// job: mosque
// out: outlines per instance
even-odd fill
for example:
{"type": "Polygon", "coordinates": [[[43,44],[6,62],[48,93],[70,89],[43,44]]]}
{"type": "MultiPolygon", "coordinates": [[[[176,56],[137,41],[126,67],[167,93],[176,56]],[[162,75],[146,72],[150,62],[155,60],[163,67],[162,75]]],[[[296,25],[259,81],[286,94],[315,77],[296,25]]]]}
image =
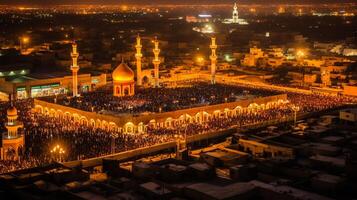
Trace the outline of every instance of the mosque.
{"type": "Polygon", "coordinates": [[[223,22],[223,23],[228,24],[235,24],[244,25],[248,25],[248,22],[244,19],[239,18],[239,14],[237,5],[235,2],[233,9],[232,18],[230,19],[225,19],[223,22]]]}
{"type": "MultiPolygon", "coordinates": [[[[133,70],[122,60],[121,64],[116,67],[112,73],[113,85],[113,96],[119,97],[128,96],[133,96],[135,93],[135,85],[142,86],[143,82],[143,72],[141,68],[143,63],[141,61],[142,57],[141,48],[142,50],[141,39],[139,34],[136,39],[136,44],[135,46],[137,51],[135,55],[136,59],[136,77],[137,79],[135,84],[135,78],[134,80],[135,74],[133,70]]],[[[159,43],[156,37],[153,43],[154,43],[154,47],[153,51],[154,55],[153,63],[154,67],[154,76],[152,77],[154,80],[153,87],[160,87],[159,80],[159,66],[161,62],[159,56],[160,51],[159,47],[159,43]]]]}
{"type": "Polygon", "coordinates": [[[18,116],[18,113],[16,108],[11,103],[11,107],[7,110],[7,117],[8,121],[4,124],[7,130],[7,132],[3,133],[2,136],[1,158],[1,160],[19,160],[20,156],[24,150],[25,141],[24,136],[24,135],[19,133],[19,130],[23,128],[23,123],[17,120],[18,116]]]}
{"type": "MultiPolygon", "coordinates": [[[[139,115],[123,115],[119,116],[108,114],[99,114],[78,109],[50,102],[44,101],[40,99],[34,99],[35,108],[36,112],[43,113],[46,115],[57,117],[72,118],[76,122],[107,130],[116,130],[123,133],[144,133],[148,127],[165,127],[170,128],[175,124],[181,124],[189,122],[202,123],[207,121],[212,118],[223,117],[234,117],[239,113],[248,112],[254,112],[260,109],[269,109],[279,105],[286,103],[287,97],[283,93],[282,95],[277,95],[252,98],[245,100],[215,105],[201,106],[177,110],[170,112],[163,112],[139,115]]],[[[141,70],[141,60],[143,56],[141,52],[142,47],[140,37],[137,35],[136,46],[136,71],[132,70],[123,60],[112,72],[112,95],[116,97],[135,96],[135,86],[141,87],[145,85],[145,77],[150,76],[150,85],[153,87],[161,87],[161,84],[171,80],[159,77],[159,69],[161,62],[159,55],[160,51],[159,47],[159,43],[157,39],[153,40],[154,46],[153,50],[154,58],[152,62],[154,70],[150,70],[150,75],[145,74],[145,70],[141,70]]],[[[210,60],[210,72],[202,74],[198,74],[200,78],[211,82],[211,84],[215,84],[222,79],[217,79],[216,74],[218,57],[217,53],[218,47],[217,41],[215,37],[211,37],[211,42],[209,47],[211,51],[210,60]]],[[[76,87],[76,82],[78,67],[75,63],[78,53],[74,48],[72,55],[73,63],[72,67],[73,71],[73,83],[71,87],[76,87]]],[[[193,80],[190,73],[189,76],[182,77],[182,80],[193,80]]],[[[77,94],[73,96],[81,96],[78,92],[77,94]]],[[[75,92],[75,88],[71,89],[75,92]]]]}
{"type": "Polygon", "coordinates": [[[133,96],[135,93],[135,88],[134,73],[132,69],[126,64],[125,64],[123,60],[122,63],[118,65],[115,69],[112,74],[113,82],[113,96],[119,97],[126,96],[133,96]]]}

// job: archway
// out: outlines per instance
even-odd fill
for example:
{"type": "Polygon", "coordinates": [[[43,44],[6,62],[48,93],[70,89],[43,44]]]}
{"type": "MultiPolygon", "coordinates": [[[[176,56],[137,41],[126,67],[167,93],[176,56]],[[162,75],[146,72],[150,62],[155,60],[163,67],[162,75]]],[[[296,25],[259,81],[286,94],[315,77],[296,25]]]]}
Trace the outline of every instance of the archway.
{"type": "Polygon", "coordinates": [[[102,126],[101,122],[98,118],[96,124],[96,128],[101,128],[102,126]]]}
{"type": "Polygon", "coordinates": [[[109,126],[108,124],[109,128],[109,130],[112,131],[116,130],[117,127],[115,123],[113,122],[109,122],[109,126]]]}
{"type": "Polygon", "coordinates": [[[108,130],[109,128],[107,121],[103,120],[102,123],[102,129],[104,130],[108,130]]]}
{"type": "Polygon", "coordinates": [[[129,133],[130,134],[134,133],[135,129],[134,131],[134,124],[131,122],[129,122],[125,124],[124,127],[124,133],[129,133]]]}
{"type": "Polygon", "coordinates": [[[138,125],[138,133],[144,133],[145,131],[145,127],[143,122],[140,122],[138,125]]]}
{"type": "Polygon", "coordinates": [[[149,80],[148,76],[144,76],[142,79],[142,83],[145,87],[146,86],[150,84],[150,78],[149,80]]]}
{"type": "Polygon", "coordinates": [[[36,112],[38,112],[42,114],[43,112],[43,107],[40,105],[36,105],[35,108],[36,112]]]}
{"type": "Polygon", "coordinates": [[[94,127],[92,128],[96,127],[96,124],[94,119],[90,119],[90,126],[94,127]]]}
{"type": "Polygon", "coordinates": [[[63,111],[61,110],[57,110],[57,113],[56,117],[59,118],[63,118],[63,111]]]}
{"type": "Polygon", "coordinates": [[[149,121],[149,126],[153,128],[156,128],[156,121],[157,120],[153,119],[149,121]]]}
{"type": "Polygon", "coordinates": [[[164,124],[165,128],[171,128],[172,126],[172,124],[173,118],[169,117],[170,118],[167,118],[164,124]]]}
{"type": "Polygon", "coordinates": [[[49,116],[50,112],[49,114],[49,109],[46,107],[45,106],[44,113],[43,114],[47,116],[49,116]]]}
{"type": "Polygon", "coordinates": [[[203,116],[202,118],[202,114],[203,113],[199,112],[195,115],[195,119],[196,123],[202,123],[203,119],[202,120],[203,116]]]}
{"type": "Polygon", "coordinates": [[[88,121],[86,117],[82,116],[80,119],[80,124],[88,126],[88,121]]]}
{"type": "Polygon", "coordinates": [[[64,117],[66,120],[70,120],[71,118],[71,113],[67,111],[67,112],[64,113],[64,117]]]}
{"type": "Polygon", "coordinates": [[[52,107],[49,112],[49,116],[52,117],[56,117],[56,112],[52,107]]]}
{"type": "Polygon", "coordinates": [[[213,118],[219,118],[220,116],[221,111],[219,110],[215,110],[213,113],[213,118]]]}

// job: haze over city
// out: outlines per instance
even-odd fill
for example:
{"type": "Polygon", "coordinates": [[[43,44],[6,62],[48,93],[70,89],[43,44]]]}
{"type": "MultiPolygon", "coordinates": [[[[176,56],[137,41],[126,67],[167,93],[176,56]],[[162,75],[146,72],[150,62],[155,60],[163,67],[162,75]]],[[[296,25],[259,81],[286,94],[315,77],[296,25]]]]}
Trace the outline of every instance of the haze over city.
{"type": "MultiPolygon", "coordinates": [[[[150,0],[152,1],[146,0],[0,0],[0,4],[10,4],[33,5],[42,5],[65,4],[141,4],[145,5],[166,4],[224,4],[231,4],[235,1],[229,0],[150,0]]],[[[353,3],[353,0],[271,0],[268,2],[265,0],[241,0],[236,2],[239,4],[261,4],[266,5],[274,3],[281,4],[307,4],[314,3],[312,4],[331,3],[353,3]]]]}

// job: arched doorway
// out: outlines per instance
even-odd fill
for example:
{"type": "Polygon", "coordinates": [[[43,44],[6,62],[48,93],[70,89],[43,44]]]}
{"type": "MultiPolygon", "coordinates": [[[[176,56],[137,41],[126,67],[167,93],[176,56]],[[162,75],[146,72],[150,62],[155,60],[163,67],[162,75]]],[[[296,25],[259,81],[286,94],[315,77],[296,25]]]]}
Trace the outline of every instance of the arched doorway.
{"type": "Polygon", "coordinates": [[[145,75],[142,79],[142,83],[145,87],[146,86],[150,84],[150,79],[146,76],[145,75]]]}

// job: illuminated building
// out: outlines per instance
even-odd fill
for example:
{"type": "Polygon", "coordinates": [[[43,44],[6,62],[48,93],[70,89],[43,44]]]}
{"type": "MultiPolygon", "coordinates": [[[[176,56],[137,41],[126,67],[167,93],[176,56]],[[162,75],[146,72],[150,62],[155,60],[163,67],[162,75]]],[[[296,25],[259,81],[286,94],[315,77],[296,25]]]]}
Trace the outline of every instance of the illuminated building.
{"type": "Polygon", "coordinates": [[[234,5],[233,13],[232,17],[233,23],[238,23],[239,21],[239,16],[238,9],[236,3],[234,5]]]}
{"type": "Polygon", "coordinates": [[[186,16],[186,22],[191,23],[206,23],[211,21],[212,17],[212,15],[208,14],[199,14],[198,17],[194,16],[186,16]]]}
{"type": "Polygon", "coordinates": [[[246,20],[239,18],[239,14],[237,5],[235,2],[233,9],[232,18],[230,19],[225,19],[223,22],[223,23],[228,24],[233,24],[246,25],[249,23],[246,20]]]}
{"type": "Polygon", "coordinates": [[[156,37],[154,41],[154,46],[155,46],[153,50],[154,56],[153,65],[154,63],[154,78],[155,80],[154,87],[159,87],[159,66],[161,62],[159,58],[159,56],[160,50],[158,46],[159,46],[159,43],[156,37]]]}
{"type": "Polygon", "coordinates": [[[122,61],[122,63],[116,67],[112,74],[113,82],[113,96],[121,97],[122,96],[133,96],[135,93],[135,88],[134,73],[130,67],[122,61]]]}
{"type": "Polygon", "coordinates": [[[215,80],[216,71],[217,57],[216,51],[217,49],[216,38],[214,37],[211,38],[211,43],[210,47],[212,52],[210,57],[211,61],[211,83],[214,84],[215,84],[216,81],[215,80]]]}
{"type": "Polygon", "coordinates": [[[139,35],[138,35],[136,39],[136,43],[137,42],[135,47],[137,52],[136,52],[135,56],[136,60],[137,79],[137,85],[140,86],[142,85],[142,60],[141,62],[142,57],[141,48],[142,50],[141,39],[139,35]]]}
{"type": "MultiPolygon", "coordinates": [[[[50,96],[62,94],[67,94],[72,87],[72,81],[73,79],[71,74],[66,72],[62,73],[58,73],[44,74],[39,74],[31,73],[23,75],[19,74],[9,77],[0,77],[0,91],[9,94],[15,94],[15,98],[18,99],[33,98],[46,96],[50,96]]],[[[81,92],[85,92],[92,91],[94,88],[106,85],[106,74],[98,74],[93,75],[89,74],[79,74],[78,77],[79,88],[81,92]]]]}
{"type": "Polygon", "coordinates": [[[331,80],[329,67],[322,67],[320,68],[321,72],[321,78],[322,86],[325,87],[331,86],[331,80]]]}
{"type": "Polygon", "coordinates": [[[193,27],[192,30],[197,32],[204,33],[209,33],[207,34],[213,33],[215,32],[212,26],[213,25],[207,24],[203,27],[193,27]]]}
{"type": "Polygon", "coordinates": [[[7,110],[7,117],[8,121],[5,125],[7,132],[2,135],[2,139],[1,158],[3,160],[18,160],[20,155],[24,149],[25,142],[24,135],[20,134],[19,133],[19,129],[23,128],[23,124],[24,123],[17,121],[18,116],[17,114],[17,110],[11,103],[11,107],[7,110]]]}
{"type": "Polygon", "coordinates": [[[263,58],[264,56],[264,51],[263,53],[262,49],[255,47],[251,48],[250,47],[250,52],[244,56],[244,59],[242,61],[242,65],[252,67],[256,66],[257,62],[259,58],[263,58]]]}
{"type": "Polygon", "coordinates": [[[79,67],[77,62],[78,60],[79,55],[77,51],[77,44],[73,43],[72,46],[72,51],[71,55],[72,59],[72,64],[71,68],[73,81],[72,79],[72,92],[74,97],[79,95],[78,92],[78,73],[79,67]]]}

